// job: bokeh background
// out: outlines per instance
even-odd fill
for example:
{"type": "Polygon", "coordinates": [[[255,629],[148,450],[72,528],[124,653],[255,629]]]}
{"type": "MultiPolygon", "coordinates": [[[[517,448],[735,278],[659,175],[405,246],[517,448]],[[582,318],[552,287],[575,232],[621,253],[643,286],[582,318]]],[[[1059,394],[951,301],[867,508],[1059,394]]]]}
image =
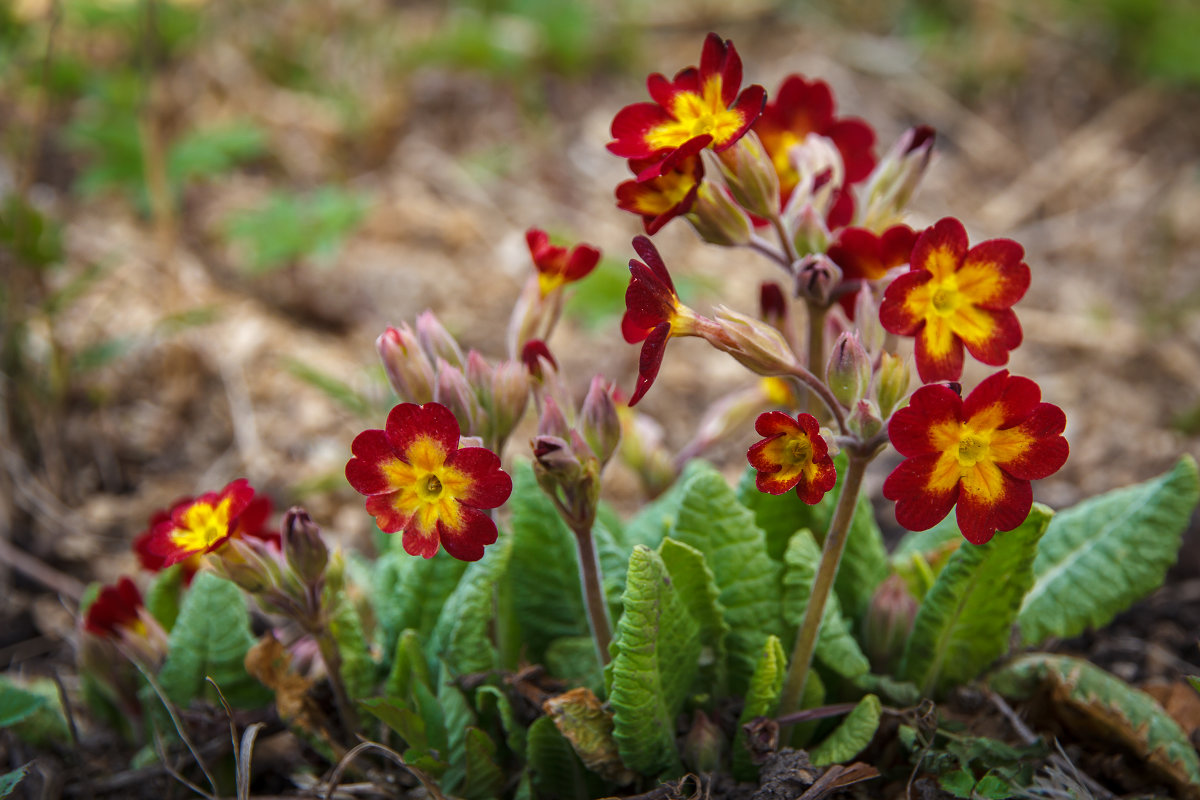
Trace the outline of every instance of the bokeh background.
{"type": "MultiPolygon", "coordinates": [[[[597,371],[631,388],[638,350],[620,340],[618,323],[637,219],[614,208],[613,191],[626,166],[605,151],[610,120],[621,106],[645,99],[644,76],[695,63],[708,30],[735,40],[748,80],[773,90],[790,71],[827,80],[843,113],[864,118],[878,130],[882,151],[908,126],[924,122],[938,129],[938,151],[910,213],[915,227],[951,214],[965,221],[973,241],[1004,235],[1025,245],[1034,285],[1018,310],[1027,338],[1011,363],[1068,412],[1072,457],[1063,471],[1036,489],[1054,507],[1162,472],[1183,453],[1200,450],[1200,7],[1189,0],[1021,0],[813,2],[688,0],[456,0],[449,2],[205,0],[11,0],[0,8],[0,642],[0,669],[69,655],[73,597],[88,580],[110,580],[136,566],[128,545],[154,509],[244,475],[282,507],[299,502],[348,545],[370,548],[372,521],[341,475],[355,432],[380,425],[393,400],[372,346],[381,329],[432,308],[463,343],[497,357],[511,306],[531,266],[522,233],[533,225],[604,250],[602,267],[582,285],[551,345],[580,394],[597,371]]],[[[777,276],[753,253],[704,246],[681,220],[655,237],[688,302],[705,311],[715,301],[753,312],[760,281],[777,276]]],[[[730,359],[686,339],[672,343],[660,380],[641,407],[661,417],[671,444],[681,447],[709,402],[751,378],[730,359]]],[[[711,454],[736,475],[752,431],[711,454]]],[[[636,501],[632,480],[615,470],[609,496],[626,509],[636,501]]],[[[1176,579],[1200,576],[1200,550],[1187,545],[1176,579]]]]}

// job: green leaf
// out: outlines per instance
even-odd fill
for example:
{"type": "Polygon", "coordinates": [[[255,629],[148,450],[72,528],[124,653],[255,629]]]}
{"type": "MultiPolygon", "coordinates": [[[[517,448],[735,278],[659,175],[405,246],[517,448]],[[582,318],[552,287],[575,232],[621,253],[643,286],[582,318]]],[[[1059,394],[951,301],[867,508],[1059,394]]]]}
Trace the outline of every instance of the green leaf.
{"type": "Polygon", "coordinates": [[[929,530],[906,533],[897,545],[892,554],[893,562],[906,560],[910,556],[917,554],[923,555],[937,550],[948,543],[960,540],[962,535],[959,529],[954,515],[949,515],[929,530]]]}
{"type": "MultiPolygon", "coordinates": [[[[468,768],[466,746],[468,729],[476,723],[475,716],[463,692],[456,686],[444,680],[437,685],[437,702],[442,714],[446,733],[446,747],[442,752],[450,766],[441,781],[448,792],[458,792],[466,780],[468,768]]],[[[442,673],[444,677],[447,671],[444,667],[442,673]]]]}
{"type": "MultiPolygon", "coordinates": [[[[245,672],[244,656],[254,642],[242,593],[234,584],[206,571],[201,571],[196,576],[184,599],[175,625],[170,634],[168,655],[158,678],[169,699],[177,705],[183,706],[210,690],[204,678],[212,677],[229,703],[235,707],[248,708],[267,703],[270,698],[269,691],[245,672]]],[[[215,701],[214,691],[209,701],[215,701]]]]}
{"type": "Polygon", "coordinates": [[[1187,680],[1196,691],[1200,693],[1200,676],[1187,676],[1187,680]]]}
{"type": "Polygon", "coordinates": [[[43,696],[20,687],[13,683],[6,677],[0,676],[0,728],[7,728],[15,725],[31,717],[41,708],[47,704],[47,699],[43,696]]]}
{"type": "Polygon", "coordinates": [[[357,609],[342,590],[332,600],[333,612],[329,621],[330,632],[335,640],[342,660],[341,675],[347,691],[352,700],[368,696],[374,691],[378,669],[370,654],[357,609]]]}
{"type": "Polygon", "coordinates": [[[769,636],[750,681],[742,712],[739,718],[733,749],[733,776],[741,781],[755,781],[758,777],[758,766],[752,763],[746,743],[745,725],[757,717],[774,715],[783,685],[787,667],[785,654],[778,636],[769,636]]]}
{"type": "Polygon", "coordinates": [[[523,757],[526,750],[526,730],[517,718],[507,695],[496,686],[485,685],[476,689],[475,700],[477,709],[482,717],[487,717],[493,713],[498,719],[505,738],[505,742],[512,753],[519,757],[523,757]]]}
{"type": "Polygon", "coordinates": [[[466,777],[459,793],[467,800],[484,800],[499,797],[505,781],[505,774],[496,764],[494,759],[496,750],[495,744],[485,732],[474,726],[466,729],[465,744],[465,763],[466,777]]]}
{"type": "Polygon", "coordinates": [[[810,759],[815,766],[822,766],[849,761],[869,745],[878,728],[882,712],[882,706],[877,696],[869,694],[864,696],[846,718],[826,739],[809,751],[810,759]]]}
{"type": "Polygon", "coordinates": [[[247,121],[219,127],[190,131],[185,134],[171,147],[167,157],[167,172],[172,187],[177,193],[185,182],[197,177],[210,177],[226,171],[263,153],[267,139],[259,128],[247,121]]]}
{"type": "MultiPolygon", "coordinates": [[[[784,556],[785,568],[782,584],[783,619],[789,631],[794,632],[803,621],[821,557],[821,550],[809,530],[798,531],[793,537],[784,556]]],[[[841,612],[838,595],[834,592],[827,600],[815,653],[820,662],[838,674],[852,679],[868,673],[870,667],[869,662],[850,632],[848,624],[841,612]]]]}
{"type": "Polygon", "coordinates": [[[764,533],[767,551],[772,559],[782,562],[791,537],[801,528],[821,532],[822,537],[827,530],[834,508],[835,492],[828,492],[817,505],[809,505],[803,502],[794,490],[780,495],[773,495],[759,491],[755,484],[757,471],[750,466],[742,475],[737,488],[737,500],[754,513],[755,523],[764,533]]]}
{"type": "Polygon", "coordinates": [[[669,574],[674,587],[693,619],[698,623],[701,648],[699,659],[700,683],[708,692],[717,697],[724,697],[727,678],[727,659],[725,641],[730,629],[724,618],[724,610],[720,604],[714,576],[703,554],[694,548],[670,538],[665,538],[659,548],[659,553],[669,574]]]}
{"type": "Polygon", "coordinates": [[[942,775],[939,780],[939,786],[945,791],[956,797],[968,800],[973,797],[973,793],[976,783],[976,779],[971,771],[963,769],[958,769],[942,775]]]}
{"type": "Polygon", "coordinates": [[[245,248],[249,256],[248,270],[255,273],[263,273],[306,258],[332,261],[342,243],[359,225],[366,213],[368,202],[364,196],[333,186],[326,186],[308,194],[298,194],[294,191],[282,190],[275,192],[258,208],[239,211],[225,220],[225,235],[245,248]]]}
{"type": "Polygon", "coordinates": [[[19,685],[6,676],[0,675],[0,728],[10,729],[19,740],[35,747],[43,747],[64,743],[69,737],[67,723],[63,710],[57,683],[50,678],[40,677],[31,678],[19,685]]]}
{"type": "Polygon", "coordinates": [[[527,660],[536,663],[545,662],[546,648],[557,638],[590,635],[578,578],[578,561],[574,536],[556,510],[552,502],[539,487],[528,462],[516,464],[514,472],[514,489],[508,503],[512,543],[512,562],[509,569],[508,580],[521,641],[527,660]]]}
{"type": "Polygon", "coordinates": [[[384,723],[404,740],[405,745],[404,758],[407,763],[438,777],[446,773],[448,766],[444,760],[445,756],[444,750],[438,751],[432,748],[427,732],[426,718],[416,711],[397,704],[385,698],[367,698],[359,701],[360,706],[384,723]]]}
{"type": "Polygon", "coordinates": [[[154,578],[146,592],[145,605],[151,614],[168,633],[172,630],[180,610],[181,597],[183,592],[182,579],[183,564],[177,564],[159,572],[154,578]]]}
{"type": "Polygon", "coordinates": [[[427,640],[449,596],[458,584],[467,565],[441,551],[430,559],[414,557],[402,551],[396,536],[397,546],[377,561],[371,589],[372,604],[383,633],[383,652],[393,651],[400,632],[407,629],[415,630],[421,640],[427,640]]]}
{"type": "Polygon", "coordinates": [[[678,514],[669,536],[703,552],[715,577],[730,633],[727,639],[729,658],[729,688],[734,695],[743,694],[768,636],[782,634],[777,586],[782,569],[766,554],[764,534],[754,523],[754,514],[739,504],[733,491],[715,468],[705,462],[693,461],[689,477],[684,481],[678,514]]]}
{"type": "Polygon", "coordinates": [[[614,734],[622,760],[628,768],[646,775],[656,775],[678,764],[674,733],[676,719],[698,673],[698,658],[701,648],[699,625],[691,615],[671,580],[662,558],[655,552],[639,544],[631,555],[624,599],[624,613],[619,622],[613,648],[612,683],[609,700],[614,712],[614,734]]]}
{"type": "Polygon", "coordinates": [[[994,690],[1011,699],[1028,699],[1047,690],[1050,702],[1060,706],[1056,715],[1077,732],[1092,737],[1100,736],[1128,747],[1183,793],[1191,793],[1200,782],[1200,757],[1179,725],[1153,698],[1100,668],[1082,659],[1039,653],[1032,653],[1018,658],[989,677],[989,683],[994,690]]]}
{"type": "Polygon", "coordinates": [[[1035,504],[1025,522],[1012,531],[999,533],[987,544],[961,546],[940,574],[920,607],[902,657],[899,673],[901,678],[916,683],[926,696],[943,693],[953,686],[971,680],[1008,649],[1011,630],[1023,598],[1033,582],[1032,566],[1039,542],[1053,513],[1043,505],[1035,504]]]}
{"type": "Polygon", "coordinates": [[[584,686],[599,694],[603,695],[604,683],[601,665],[598,657],[594,640],[589,636],[564,637],[554,640],[546,650],[544,661],[550,674],[565,681],[572,686],[584,686]]]}
{"type": "Polygon", "coordinates": [[[586,769],[570,744],[561,734],[549,716],[540,716],[530,725],[527,738],[528,766],[537,797],[561,800],[587,800],[604,795],[604,785],[599,778],[586,769]]]}
{"type": "Polygon", "coordinates": [[[428,688],[431,684],[431,677],[429,672],[428,663],[422,650],[419,635],[415,630],[405,629],[398,638],[392,665],[385,683],[385,696],[392,700],[407,703],[411,702],[414,681],[422,683],[428,688]]]}
{"type": "Polygon", "coordinates": [[[1196,462],[1190,455],[1180,459],[1172,470],[1150,481],[1094,497],[1057,514],[1047,530],[1034,565],[1035,582],[1018,617],[1023,644],[1035,644],[1051,637],[1072,637],[1089,628],[1103,627],[1118,613],[1162,585],[1167,570],[1175,563],[1182,536],[1200,496],[1196,462]]]}
{"type": "Polygon", "coordinates": [[[27,775],[30,764],[26,764],[0,776],[0,800],[9,797],[13,791],[24,779],[27,775]]]}
{"type": "Polygon", "coordinates": [[[498,655],[489,635],[489,628],[493,619],[494,596],[497,584],[503,579],[509,564],[514,536],[499,537],[496,544],[487,549],[483,558],[469,565],[456,588],[447,599],[429,638],[428,652],[442,660],[454,676],[494,669],[498,666],[498,655]]]}
{"type": "Polygon", "coordinates": [[[641,544],[653,549],[658,547],[664,537],[668,535],[675,523],[684,497],[686,485],[695,475],[711,470],[711,466],[700,460],[692,460],[686,465],[679,477],[665,493],[642,508],[624,527],[624,539],[629,547],[641,544]]]}

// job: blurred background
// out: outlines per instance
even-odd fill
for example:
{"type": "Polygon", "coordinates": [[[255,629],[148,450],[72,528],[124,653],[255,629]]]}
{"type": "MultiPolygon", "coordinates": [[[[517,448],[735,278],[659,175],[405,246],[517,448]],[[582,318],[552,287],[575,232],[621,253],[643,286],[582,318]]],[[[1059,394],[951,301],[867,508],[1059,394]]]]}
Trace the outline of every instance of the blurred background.
{"type": "MultiPolygon", "coordinates": [[[[622,106],[645,99],[645,76],[694,64],[708,30],[736,42],[747,78],[771,91],[792,71],[830,82],[842,114],[861,117],[877,128],[880,152],[913,123],[936,127],[939,147],[908,221],[922,227],[950,214],[964,220],[974,241],[1003,235],[1024,244],[1033,287],[1018,309],[1027,338],[1010,365],[1068,412],[1072,456],[1064,470],[1035,488],[1054,507],[1159,473],[1200,443],[1200,6],[1190,0],[1022,0],[813,2],[686,0],[464,0],[449,2],[202,0],[9,0],[0,9],[0,597],[0,669],[60,651],[75,624],[64,602],[90,580],[109,580],[136,567],[129,545],[154,509],[245,475],[281,509],[299,501],[348,544],[370,548],[372,521],[342,476],[353,435],[382,422],[393,400],[372,344],[382,329],[432,308],[464,344],[496,357],[512,304],[531,267],[523,233],[533,225],[604,250],[602,265],[580,288],[551,346],[580,395],[596,371],[631,389],[638,349],[622,342],[618,328],[636,218],[615,208],[612,190],[628,176],[623,162],[605,151],[610,120],[622,106]]],[[[777,275],[754,253],[704,246],[678,221],[655,238],[687,301],[703,312],[718,301],[753,313],[760,281],[777,275]]],[[[658,384],[639,408],[661,416],[671,445],[682,446],[708,403],[751,376],[697,340],[673,342],[658,384]]],[[[743,469],[747,435],[712,453],[734,475],[743,469]]],[[[627,509],[634,500],[632,480],[614,471],[610,497],[627,509]]],[[[1198,547],[1186,547],[1179,574],[1200,575],[1198,547]]],[[[523,456],[520,435],[507,457],[523,456]]]]}

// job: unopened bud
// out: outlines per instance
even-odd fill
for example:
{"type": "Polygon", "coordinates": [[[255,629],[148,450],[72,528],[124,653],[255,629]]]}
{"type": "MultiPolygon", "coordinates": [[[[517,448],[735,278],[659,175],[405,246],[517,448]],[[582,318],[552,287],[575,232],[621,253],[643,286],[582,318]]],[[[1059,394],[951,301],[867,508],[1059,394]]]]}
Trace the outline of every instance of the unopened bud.
{"type": "Polygon", "coordinates": [[[792,236],[795,252],[802,256],[826,252],[829,246],[831,237],[824,215],[820,213],[810,205],[805,205],[794,215],[795,219],[792,236]]]}
{"type": "Polygon", "coordinates": [[[731,355],[749,369],[759,374],[771,375],[789,372],[796,364],[795,356],[779,331],[762,321],[739,313],[722,305],[714,308],[714,318],[724,336],[724,340],[713,338],[710,343],[731,355]]]}
{"type": "Polygon", "coordinates": [[[684,739],[681,756],[686,766],[698,773],[710,773],[716,770],[720,765],[724,737],[719,727],[701,710],[697,709],[694,714],[692,724],[684,739]]]}
{"type": "Polygon", "coordinates": [[[791,146],[788,151],[789,160],[799,176],[799,180],[788,202],[788,214],[807,205],[823,218],[828,213],[838,190],[844,185],[845,170],[840,151],[830,138],[810,132],[803,140],[791,146]]]}
{"type": "Polygon", "coordinates": [[[547,396],[538,422],[537,432],[539,436],[550,436],[565,440],[569,435],[570,425],[558,402],[551,396],[547,396]]]}
{"type": "Polygon", "coordinates": [[[481,393],[490,391],[494,369],[478,351],[471,349],[468,353],[464,373],[468,382],[477,393],[481,393]]]}
{"type": "Polygon", "coordinates": [[[222,577],[230,581],[249,594],[262,594],[277,584],[278,564],[255,548],[247,538],[232,538],[209,559],[215,572],[222,577]]]}
{"type": "Polygon", "coordinates": [[[595,376],[582,406],[579,422],[583,435],[592,451],[603,465],[607,463],[617,448],[621,434],[621,426],[615,404],[602,376],[595,376]]]}
{"type": "Polygon", "coordinates": [[[873,595],[863,620],[863,637],[864,649],[874,671],[884,674],[892,672],[898,663],[913,625],[919,606],[917,599],[909,592],[902,577],[894,573],[880,584],[873,595]]]}
{"type": "Polygon", "coordinates": [[[504,361],[497,366],[492,374],[491,394],[492,398],[492,419],[495,435],[501,439],[506,438],[519,423],[528,404],[529,390],[529,375],[523,364],[517,361],[504,361]]]}
{"type": "Polygon", "coordinates": [[[935,139],[935,131],[927,126],[917,126],[905,132],[889,152],[876,166],[868,180],[863,194],[866,199],[861,225],[877,232],[881,232],[900,219],[901,213],[914,192],[929,164],[935,139]]]}
{"type": "Polygon", "coordinates": [[[328,549],[323,540],[319,528],[303,508],[293,507],[286,512],[281,523],[281,537],[284,556],[289,566],[304,585],[315,586],[322,577],[328,562],[328,549]]]}
{"type": "Polygon", "coordinates": [[[433,365],[423,351],[416,337],[406,323],[399,328],[388,327],[376,340],[376,346],[390,383],[402,401],[424,404],[432,400],[435,380],[433,365]]]}
{"type": "Polygon", "coordinates": [[[699,235],[707,242],[721,246],[742,246],[750,242],[753,234],[753,228],[750,220],[743,209],[735,203],[727,190],[718,184],[706,179],[700,184],[692,210],[687,214],[687,218],[699,235]]]}
{"type": "Polygon", "coordinates": [[[876,353],[883,343],[885,334],[878,312],[878,305],[871,287],[864,283],[855,296],[854,311],[854,320],[862,334],[862,344],[868,353],[876,353]]]}
{"type": "Polygon", "coordinates": [[[464,367],[465,361],[460,347],[454,338],[441,323],[433,312],[427,310],[419,315],[416,321],[416,335],[422,347],[431,359],[442,359],[460,369],[464,367]]]}
{"type": "Polygon", "coordinates": [[[858,401],[864,397],[870,385],[872,370],[871,360],[856,332],[850,333],[842,333],[835,342],[826,370],[826,382],[833,396],[846,408],[853,408],[858,401]]]}
{"type": "Polygon", "coordinates": [[[853,408],[847,420],[847,426],[849,430],[863,440],[869,439],[877,434],[883,428],[883,421],[878,407],[874,401],[869,399],[860,399],[853,408]]]}
{"type": "Polygon", "coordinates": [[[825,253],[817,253],[802,258],[795,266],[797,296],[805,298],[823,307],[828,306],[834,289],[842,280],[842,271],[825,253]]]}
{"type": "Polygon", "coordinates": [[[460,424],[462,430],[472,433],[479,433],[484,427],[484,411],[480,406],[462,370],[439,359],[437,367],[437,377],[434,400],[450,409],[460,424]]]}
{"type": "Polygon", "coordinates": [[[906,360],[896,355],[884,352],[881,357],[876,395],[881,416],[886,420],[897,409],[907,393],[910,380],[910,371],[906,360]]]}
{"type": "Polygon", "coordinates": [[[538,472],[543,473],[557,481],[574,481],[582,471],[582,465],[567,440],[556,436],[540,434],[531,439],[531,447],[535,463],[539,467],[538,472]]]}
{"type": "Polygon", "coordinates": [[[771,158],[754,132],[750,130],[732,147],[719,154],[720,168],[731,193],[738,203],[750,213],[766,218],[776,217],[780,210],[780,185],[777,171],[771,158]]]}

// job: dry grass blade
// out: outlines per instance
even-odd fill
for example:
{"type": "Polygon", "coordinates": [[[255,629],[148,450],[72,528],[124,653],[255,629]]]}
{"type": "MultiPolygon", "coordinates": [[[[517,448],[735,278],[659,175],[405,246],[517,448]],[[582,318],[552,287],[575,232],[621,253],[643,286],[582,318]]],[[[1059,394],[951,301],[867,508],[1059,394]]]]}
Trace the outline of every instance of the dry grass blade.
{"type": "Polygon", "coordinates": [[[259,722],[251,725],[243,732],[240,742],[238,737],[232,709],[219,686],[211,676],[206,676],[206,680],[215,690],[226,713],[230,728],[230,735],[235,762],[237,800],[249,800],[252,755],[254,742],[258,733],[266,724],[259,722]]]}
{"type": "Polygon", "coordinates": [[[396,764],[408,770],[422,785],[431,797],[435,800],[448,800],[435,782],[429,776],[419,769],[407,764],[400,754],[382,744],[367,741],[359,744],[346,753],[337,764],[328,782],[324,796],[325,800],[332,800],[341,777],[350,762],[362,753],[372,750],[386,756],[396,764]]]}

